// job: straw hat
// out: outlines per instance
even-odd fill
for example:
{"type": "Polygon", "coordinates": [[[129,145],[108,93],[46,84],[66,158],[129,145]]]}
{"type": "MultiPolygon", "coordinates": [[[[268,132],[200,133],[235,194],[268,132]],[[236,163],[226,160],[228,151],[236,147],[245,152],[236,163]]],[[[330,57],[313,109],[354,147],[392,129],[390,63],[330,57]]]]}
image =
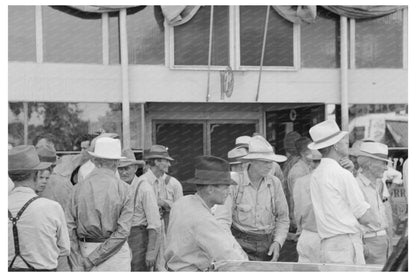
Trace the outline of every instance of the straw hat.
{"type": "Polygon", "coordinates": [[[262,160],[274,162],[284,162],[288,159],[286,157],[282,155],[278,155],[274,153],[273,148],[265,138],[261,136],[256,136],[252,137],[249,143],[249,147],[247,155],[241,158],[243,160],[262,160]]]}
{"type": "Polygon", "coordinates": [[[175,160],[169,156],[168,152],[168,148],[164,146],[160,145],[152,145],[150,149],[149,150],[145,152],[144,157],[145,160],[154,159],[165,159],[171,161],[175,160]]]}
{"type": "Polygon", "coordinates": [[[241,137],[237,137],[235,141],[235,145],[237,146],[241,146],[248,147],[249,141],[250,141],[252,137],[248,136],[239,136],[241,137]]]}
{"type": "Polygon", "coordinates": [[[136,160],[134,153],[131,149],[128,148],[123,150],[122,155],[126,158],[121,159],[119,164],[118,167],[125,167],[131,165],[140,165],[142,166],[146,163],[142,160],[136,160]]]}
{"type": "Polygon", "coordinates": [[[55,164],[57,160],[56,151],[53,145],[49,144],[42,144],[38,146],[37,145],[36,150],[38,155],[41,162],[50,162],[54,164],[55,164]]]}
{"type": "Polygon", "coordinates": [[[213,156],[201,156],[196,158],[194,178],[185,181],[185,183],[193,184],[208,185],[230,185],[235,183],[231,178],[229,168],[229,164],[226,160],[213,156]]]}
{"type": "Polygon", "coordinates": [[[248,152],[246,148],[241,146],[237,146],[228,152],[227,156],[229,161],[229,164],[239,164],[243,162],[239,159],[241,158],[248,154],[248,152]]]}
{"type": "Polygon", "coordinates": [[[88,151],[89,154],[93,157],[115,160],[119,160],[123,158],[125,158],[121,156],[121,143],[119,139],[115,139],[108,137],[102,137],[97,139],[95,143],[94,152],[88,151]]]}
{"type": "Polygon", "coordinates": [[[388,145],[377,142],[363,142],[360,147],[360,153],[358,153],[358,156],[364,156],[368,157],[387,162],[389,162],[388,155],[388,145]]]}
{"type": "Polygon", "coordinates": [[[310,128],[309,132],[313,142],[307,146],[311,149],[316,149],[314,150],[325,148],[335,144],[341,140],[344,136],[348,134],[348,132],[340,130],[338,126],[334,120],[327,120],[317,124],[310,128]]]}
{"type": "Polygon", "coordinates": [[[35,147],[32,145],[21,145],[13,148],[8,151],[8,170],[10,173],[24,171],[36,171],[43,170],[51,166],[51,162],[41,162],[36,151],[35,147]]]}

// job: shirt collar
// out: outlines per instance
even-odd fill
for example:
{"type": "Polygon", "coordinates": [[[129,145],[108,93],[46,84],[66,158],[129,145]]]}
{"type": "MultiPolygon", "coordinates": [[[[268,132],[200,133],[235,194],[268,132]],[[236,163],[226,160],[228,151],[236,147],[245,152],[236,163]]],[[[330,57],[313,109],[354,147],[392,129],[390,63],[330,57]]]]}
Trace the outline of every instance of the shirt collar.
{"type": "MultiPolygon", "coordinates": [[[[243,184],[241,185],[247,186],[251,185],[254,189],[254,185],[251,183],[248,173],[248,168],[245,170],[244,171],[243,175],[244,173],[243,184]]],[[[262,177],[261,182],[260,180],[259,191],[262,187],[262,186],[266,181],[266,177],[262,177]]]]}
{"type": "Polygon", "coordinates": [[[31,194],[35,194],[35,192],[32,188],[28,187],[15,187],[11,192],[11,194],[18,193],[18,192],[31,194]]]}
{"type": "Polygon", "coordinates": [[[158,179],[150,168],[149,168],[146,173],[147,180],[148,180],[150,184],[154,184],[157,179],[158,181],[158,179]]]}
{"type": "Polygon", "coordinates": [[[196,199],[198,199],[207,210],[211,213],[211,209],[209,208],[205,202],[198,194],[198,193],[193,194],[195,195],[196,199]]]}
{"type": "Polygon", "coordinates": [[[359,172],[358,177],[365,186],[369,186],[371,185],[371,181],[361,173],[360,174],[359,172]]]}

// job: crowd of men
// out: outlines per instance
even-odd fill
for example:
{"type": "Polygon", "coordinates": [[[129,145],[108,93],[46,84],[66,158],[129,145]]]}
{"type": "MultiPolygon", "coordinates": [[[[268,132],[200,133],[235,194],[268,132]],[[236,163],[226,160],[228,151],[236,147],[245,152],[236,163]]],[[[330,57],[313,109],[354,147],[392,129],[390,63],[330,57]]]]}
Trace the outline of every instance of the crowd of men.
{"type": "Polygon", "coordinates": [[[388,204],[388,191],[382,179],[389,163],[387,145],[369,140],[362,140],[349,150],[348,133],[340,130],[334,120],[327,120],[312,127],[309,131],[310,137],[302,137],[296,132],[287,133],[284,142],[286,155],[277,155],[268,141],[261,134],[236,138],[236,146],[228,152],[228,161],[215,156],[202,156],[195,159],[194,177],[183,182],[195,185],[196,194],[184,196],[181,183],[167,173],[172,161],[167,148],[161,145],[153,145],[144,154],[144,160],[137,160],[131,148],[122,150],[118,134],[104,133],[90,141],[81,142],[82,152],[78,155],[68,155],[57,158],[52,142],[40,140],[36,145],[21,145],[9,149],[9,196],[8,271],[208,271],[214,262],[227,261],[279,261],[285,254],[285,248],[290,248],[298,254],[298,261],[304,263],[361,264],[384,264],[392,250],[391,235],[391,208],[388,204]],[[143,175],[135,175],[139,167],[143,167],[143,175]]]}

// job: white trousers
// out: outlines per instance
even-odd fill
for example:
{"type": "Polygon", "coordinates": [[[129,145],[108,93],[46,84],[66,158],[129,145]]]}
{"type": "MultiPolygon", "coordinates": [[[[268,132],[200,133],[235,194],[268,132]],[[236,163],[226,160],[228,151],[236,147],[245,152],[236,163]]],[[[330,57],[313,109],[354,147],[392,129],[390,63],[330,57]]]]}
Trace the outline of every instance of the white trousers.
{"type": "MultiPolygon", "coordinates": [[[[123,272],[131,270],[131,251],[126,241],[119,251],[111,257],[102,263],[92,268],[91,271],[98,271],[103,272],[110,271],[123,272]]],[[[86,257],[102,243],[97,243],[81,242],[80,240],[80,247],[82,256],[86,257]]]]}
{"type": "Polygon", "coordinates": [[[317,232],[314,232],[303,229],[298,240],[297,245],[297,251],[299,256],[298,263],[320,263],[321,248],[320,243],[321,245],[321,240],[317,232]]]}
{"type": "Polygon", "coordinates": [[[365,264],[364,253],[362,238],[360,234],[342,234],[321,240],[321,262],[325,263],[340,264],[356,264],[358,265],[365,264]]]}

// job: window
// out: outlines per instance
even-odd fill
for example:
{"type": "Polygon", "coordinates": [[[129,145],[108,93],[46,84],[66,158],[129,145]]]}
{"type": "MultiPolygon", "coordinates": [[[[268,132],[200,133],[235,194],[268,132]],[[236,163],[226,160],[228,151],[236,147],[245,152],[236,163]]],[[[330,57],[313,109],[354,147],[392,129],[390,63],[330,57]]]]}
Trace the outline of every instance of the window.
{"type": "Polygon", "coordinates": [[[374,19],[356,20],[355,34],[356,46],[356,68],[403,68],[403,11],[397,11],[397,12],[389,15],[374,19]]]}
{"type": "Polygon", "coordinates": [[[339,16],[318,6],[317,11],[317,16],[315,22],[310,24],[305,23],[301,25],[301,63],[303,68],[340,68],[340,23],[339,16]]]}
{"type": "MultiPolygon", "coordinates": [[[[263,66],[286,67],[295,67],[295,47],[294,43],[295,31],[295,25],[283,18],[271,7],[270,11],[263,66]]],[[[240,6],[240,13],[240,64],[242,66],[256,66],[256,68],[260,65],[266,14],[267,6],[240,6]]]]}
{"type": "Polygon", "coordinates": [[[159,7],[155,6],[146,6],[145,8],[135,13],[127,15],[127,27],[129,62],[131,64],[164,64],[164,53],[165,49],[164,44],[164,29],[163,22],[164,18],[159,7]]]}
{"type": "Polygon", "coordinates": [[[86,13],[63,6],[43,6],[43,30],[44,52],[44,62],[74,63],[93,63],[102,64],[102,35],[101,14],[95,13],[86,13]]]}
{"type": "MultiPolygon", "coordinates": [[[[173,42],[174,48],[173,52],[174,66],[204,66],[208,65],[209,40],[210,24],[210,16],[211,6],[203,6],[198,11],[194,17],[188,22],[182,25],[173,28],[174,36],[174,40],[173,42]]],[[[211,65],[216,66],[229,66],[229,6],[215,6],[214,11],[212,41],[211,65]]]]}
{"type": "Polygon", "coordinates": [[[36,61],[36,42],[35,19],[35,6],[8,6],[8,49],[8,61],[36,61]]]}

